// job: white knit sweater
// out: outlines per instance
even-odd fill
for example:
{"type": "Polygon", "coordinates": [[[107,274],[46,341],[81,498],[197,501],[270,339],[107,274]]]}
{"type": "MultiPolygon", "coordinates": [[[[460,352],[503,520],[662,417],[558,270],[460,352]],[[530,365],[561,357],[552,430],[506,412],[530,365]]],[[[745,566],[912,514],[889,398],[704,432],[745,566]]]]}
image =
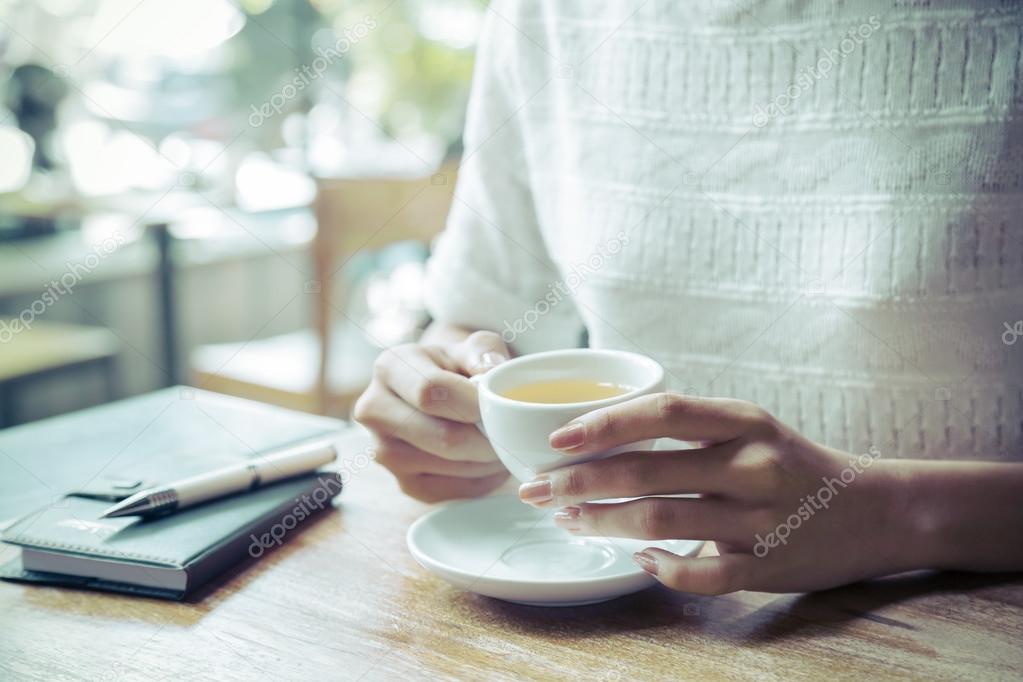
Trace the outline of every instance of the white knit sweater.
{"type": "Polygon", "coordinates": [[[520,352],[576,345],[584,327],[592,346],[637,350],[664,363],[676,391],[754,400],[813,440],[853,453],[877,447],[883,456],[1023,460],[1023,339],[1010,332],[1023,317],[1023,68],[1021,3],[936,0],[889,2],[523,0],[493,3],[481,41],[466,134],[465,158],[449,223],[431,261],[428,306],[438,320],[503,332],[520,352]]]}

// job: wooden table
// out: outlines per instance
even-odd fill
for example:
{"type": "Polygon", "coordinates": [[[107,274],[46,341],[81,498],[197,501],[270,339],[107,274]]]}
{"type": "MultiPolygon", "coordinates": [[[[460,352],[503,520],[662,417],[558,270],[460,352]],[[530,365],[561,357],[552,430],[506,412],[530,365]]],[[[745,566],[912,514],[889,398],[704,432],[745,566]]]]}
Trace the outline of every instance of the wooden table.
{"type": "MultiPolygon", "coordinates": [[[[403,497],[388,473],[372,463],[355,472],[337,504],[278,549],[245,564],[202,589],[192,602],[177,603],[83,591],[0,583],[0,679],[76,679],[221,680],[570,679],[604,680],[661,679],[1022,679],[1023,675],[1023,580],[1018,576],[995,576],[914,574],[812,595],[735,594],[721,597],[693,597],[658,587],[601,605],[558,610],[518,606],[458,591],[419,567],[404,547],[408,524],[431,507],[403,497]]],[[[365,450],[365,435],[354,431],[344,438],[349,458],[365,450]]]]}

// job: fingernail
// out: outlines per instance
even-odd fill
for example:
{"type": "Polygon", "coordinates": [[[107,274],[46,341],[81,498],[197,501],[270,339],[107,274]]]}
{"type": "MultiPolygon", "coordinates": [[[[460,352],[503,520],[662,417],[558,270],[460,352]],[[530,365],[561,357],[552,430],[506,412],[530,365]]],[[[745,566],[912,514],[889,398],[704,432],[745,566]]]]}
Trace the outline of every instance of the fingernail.
{"type": "Polygon", "coordinates": [[[633,553],[633,559],[643,570],[652,575],[656,576],[658,573],[658,566],[656,557],[644,551],[633,553]]]}
{"type": "Polygon", "coordinates": [[[502,353],[494,351],[490,351],[483,354],[480,358],[479,366],[485,369],[490,369],[510,359],[502,353]]]}
{"type": "Polygon", "coordinates": [[[519,488],[519,496],[522,501],[533,504],[541,503],[549,501],[553,498],[552,487],[550,480],[543,479],[523,483],[519,488]]]}
{"type": "Polygon", "coordinates": [[[551,447],[559,449],[569,449],[578,447],[585,442],[585,426],[580,422],[573,422],[551,433],[549,439],[551,447]]]}
{"type": "Polygon", "coordinates": [[[574,506],[570,506],[557,511],[553,516],[554,523],[561,528],[571,531],[578,531],[581,527],[579,520],[581,512],[581,508],[574,506]]]}

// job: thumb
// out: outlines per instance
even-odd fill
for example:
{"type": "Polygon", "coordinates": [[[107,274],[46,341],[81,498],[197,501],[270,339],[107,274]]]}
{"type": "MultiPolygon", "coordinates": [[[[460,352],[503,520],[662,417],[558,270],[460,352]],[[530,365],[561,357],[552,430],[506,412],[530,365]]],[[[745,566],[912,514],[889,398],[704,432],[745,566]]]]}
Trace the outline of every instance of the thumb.
{"type": "Polygon", "coordinates": [[[500,335],[490,331],[476,331],[455,347],[453,354],[453,358],[463,372],[471,376],[483,373],[510,358],[510,351],[500,335]]]}

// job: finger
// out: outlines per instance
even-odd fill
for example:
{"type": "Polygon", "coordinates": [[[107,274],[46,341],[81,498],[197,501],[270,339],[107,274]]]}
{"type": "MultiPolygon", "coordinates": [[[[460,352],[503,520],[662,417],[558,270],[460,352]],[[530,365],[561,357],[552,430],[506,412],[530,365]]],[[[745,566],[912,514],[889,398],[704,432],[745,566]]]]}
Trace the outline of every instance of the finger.
{"type": "Polygon", "coordinates": [[[375,445],[375,458],[377,462],[396,474],[402,475],[427,473],[465,478],[480,478],[508,472],[499,461],[489,462],[471,462],[450,460],[423,451],[403,441],[393,438],[386,438],[375,445]]]}
{"type": "Polygon", "coordinates": [[[535,480],[523,484],[520,489],[522,501],[538,506],[563,506],[610,498],[692,493],[721,494],[741,489],[745,482],[742,477],[730,470],[732,444],[725,444],[714,448],[668,451],[623,453],[606,459],[563,467],[539,476],[535,480]]]}
{"type": "Polygon", "coordinates": [[[626,444],[655,438],[668,437],[680,440],[721,442],[733,439],[748,433],[757,426],[770,423],[770,415],[754,404],[739,400],[715,398],[700,398],[671,393],[659,393],[639,397],[622,403],[590,412],[574,420],[550,435],[551,446],[573,454],[587,454],[626,444]]]}
{"type": "Polygon", "coordinates": [[[462,461],[491,462],[497,459],[488,441],[474,425],[434,417],[423,413],[410,406],[375,380],[357,403],[353,414],[356,420],[375,433],[380,438],[396,438],[404,441],[419,449],[446,459],[462,461]]]}
{"type": "Polygon", "coordinates": [[[659,548],[648,548],[635,554],[634,558],[639,565],[663,584],[675,590],[704,595],[718,595],[745,589],[748,583],[754,557],[743,554],[732,554],[720,556],[694,558],[682,557],[659,548]]]}
{"type": "Polygon", "coordinates": [[[490,331],[478,331],[469,336],[465,341],[453,347],[451,354],[453,360],[459,365],[462,370],[471,376],[483,373],[510,358],[510,351],[500,335],[490,331]]]}
{"type": "Polygon", "coordinates": [[[656,540],[682,539],[734,541],[746,536],[747,521],[742,511],[731,503],[715,500],[650,497],[619,503],[598,503],[567,507],[554,514],[555,524],[575,534],[656,540]]]}
{"type": "Polygon", "coordinates": [[[468,379],[452,371],[447,370],[438,365],[437,360],[425,347],[406,345],[383,351],[374,366],[374,372],[381,382],[410,405],[420,411],[433,416],[465,423],[474,423],[480,419],[476,388],[468,379]]]}
{"type": "Polygon", "coordinates": [[[453,499],[478,497],[492,491],[503,483],[508,477],[508,473],[504,472],[495,475],[481,478],[465,478],[424,474],[399,478],[399,484],[403,492],[419,500],[430,503],[453,499]]]}

